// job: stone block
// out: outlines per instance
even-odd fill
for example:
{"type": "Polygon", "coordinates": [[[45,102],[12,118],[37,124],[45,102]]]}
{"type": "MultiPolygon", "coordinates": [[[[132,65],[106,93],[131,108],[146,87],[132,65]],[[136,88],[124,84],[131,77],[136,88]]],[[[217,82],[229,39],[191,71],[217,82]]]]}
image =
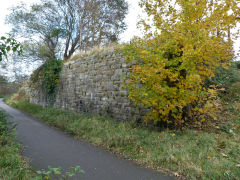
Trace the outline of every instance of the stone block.
{"type": "MultiPolygon", "coordinates": [[[[128,78],[129,72],[128,65],[123,57],[119,53],[117,54],[113,51],[106,51],[92,56],[81,58],[75,61],[65,63],[63,67],[59,89],[54,106],[58,108],[69,109],[79,112],[83,111],[86,112],[104,114],[108,115],[117,120],[140,120],[144,115],[145,111],[134,107],[130,102],[127,96],[127,90],[123,89],[122,78],[123,74],[128,78]]],[[[47,103],[43,90],[34,91],[28,86],[30,101],[37,104],[46,105],[47,103]]]]}

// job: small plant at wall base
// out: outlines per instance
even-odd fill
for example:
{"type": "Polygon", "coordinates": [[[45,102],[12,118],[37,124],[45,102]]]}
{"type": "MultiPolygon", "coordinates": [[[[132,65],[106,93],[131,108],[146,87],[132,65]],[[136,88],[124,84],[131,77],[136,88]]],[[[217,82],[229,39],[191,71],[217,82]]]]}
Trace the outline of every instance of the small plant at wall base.
{"type": "Polygon", "coordinates": [[[232,28],[235,28],[239,20],[240,12],[239,3],[235,0],[223,0],[219,5],[219,1],[177,0],[173,3],[163,0],[141,0],[140,4],[151,18],[154,22],[143,20],[139,23],[144,27],[145,36],[143,39],[139,38],[135,38],[130,44],[125,47],[125,55],[129,62],[135,62],[131,69],[130,80],[128,84],[129,92],[129,98],[138,104],[142,104],[151,110],[146,119],[165,124],[171,124],[178,127],[191,123],[195,125],[199,125],[207,119],[216,119],[215,112],[218,108],[216,101],[216,89],[205,88],[204,84],[207,79],[214,76],[215,71],[218,66],[224,67],[228,67],[234,55],[231,37],[235,37],[237,34],[230,33],[232,28]],[[231,14],[227,13],[232,10],[231,14]]]}

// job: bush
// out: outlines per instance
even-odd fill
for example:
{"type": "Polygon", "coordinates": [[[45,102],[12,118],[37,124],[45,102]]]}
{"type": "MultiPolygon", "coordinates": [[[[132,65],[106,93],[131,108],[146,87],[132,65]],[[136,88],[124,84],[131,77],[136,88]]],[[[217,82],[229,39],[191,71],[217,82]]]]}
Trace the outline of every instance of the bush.
{"type": "Polygon", "coordinates": [[[131,72],[129,77],[130,79],[127,84],[129,91],[129,98],[137,104],[142,105],[151,110],[146,116],[146,121],[150,121],[152,120],[162,125],[171,125],[177,127],[182,127],[187,123],[195,121],[200,123],[206,120],[206,118],[216,118],[214,113],[217,109],[212,103],[216,98],[216,91],[213,89],[207,89],[202,86],[205,78],[198,73],[193,71],[194,67],[187,65],[188,67],[183,63],[180,56],[171,52],[171,50],[164,52],[153,49],[162,45],[160,44],[155,44],[158,38],[149,41],[141,40],[125,47],[125,54],[129,61],[135,63],[130,70],[131,72]],[[165,57],[164,56],[167,52],[171,58],[165,57]]]}
{"type": "Polygon", "coordinates": [[[46,62],[43,66],[43,85],[47,93],[48,94],[50,95],[55,93],[59,83],[60,75],[62,69],[62,65],[63,61],[55,59],[51,59],[51,60],[46,62]]]}
{"type": "Polygon", "coordinates": [[[215,88],[209,87],[203,87],[206,79],[213,77],[217,66],[228,67],[233,57],[233,44],[230,36],[238,34],[230,34],[230,28],[234,28],[239,20],[237,12],[230,15],[229,10],[234,12],[239,10],[238,4],[233,0],[224,0],[220,8],[217,2],[190,0],[175,1],[175,4],[164,0],[143,0],[139,3],[145,10],[149,18],[140,22],[144,29],[145,34],[144,38],[136,38],[125,48],[124,53],[129,62],[134,64],[131,69],[130,79],[128,83],[129,94],[129,98],[137,104],[142,105],[151,110],[147,115],[146,120],[152,120],[166,124],[171,124],[180,127],[190,123],[199,124],[208,119],[216,119],[215,111],[217,111],[217,107],[215,101],[217,96],[215,88]],[[228,33],[228,39],[225,37],[228,33]],[[148,19],[152,19],[149,23],[148,19]]]}
{"type": "Polygon", "coordinates": [[[211,86],[216,88],[218,91],[218,93],[219,97],[226,101],[233,101],[240,100],[239,98],[240,80],[240,69],[238,68],[239,62],[232,62],[231,66],[227,69],[225,68],[219,67],[216,72],[215,77],[212,78],[207,80],[205,86],[207,87],[211,86]]]}
{"type": "Polygon", "coordinates": [[[36,70],[34,72],[31,76],[30,81],[30,83],[31,87],[32,87],[39,90],[39,89],[43,89],[47,99],[47,101],[50,105],[54,103],[56,96],[57,91],[59,84],[62,67],[63,61],[61,60],[55,59],[53,58],[48,61],[47,61],[41,66],[36,70]]]}

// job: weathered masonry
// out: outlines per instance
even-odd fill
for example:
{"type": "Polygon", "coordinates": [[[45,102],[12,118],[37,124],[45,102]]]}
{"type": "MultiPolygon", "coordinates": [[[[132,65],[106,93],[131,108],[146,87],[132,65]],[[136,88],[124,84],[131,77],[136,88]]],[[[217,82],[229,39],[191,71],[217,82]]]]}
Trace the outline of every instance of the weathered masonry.
{"type": "MultiPolygon", "coordinates": [[[[113,50],[102,52],[97,54],[81,58],[71,62],[66,62],[63,67],[60,84],[54,105],[56,108],[73,110],[79,112],[86,112],[107,115],[117,120],[138,120],[143,118],[144,114],[143,110],[135,107],[130,101],[127,96],[127,90],[123,88],[122,79],[129,74],[129,69],[124,58],[120,54],[113,50]]],[[[37,104],[45,105],[43,91],[35,90],[31,90],[30,97],[30,101],[37,104]]]]}

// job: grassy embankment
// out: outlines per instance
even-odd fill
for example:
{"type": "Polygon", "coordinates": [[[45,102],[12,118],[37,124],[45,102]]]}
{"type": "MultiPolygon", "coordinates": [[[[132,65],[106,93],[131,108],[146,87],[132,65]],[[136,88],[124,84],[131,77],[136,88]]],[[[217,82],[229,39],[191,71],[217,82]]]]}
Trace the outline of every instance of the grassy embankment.
{"type": "Polygon", "coordinates": [[[20,144],[15,141],[15,136],[14,131],[9,129],[9,126],[7,122],[5,113],[1,110],[0,111],[0,179],[3,180],[28,180],[32,178],[32,172],[29,165],[28,164],[19,154],[20,154],[21,148],[20,144]]]}
{"type": "Polygon", "coordinates": [[[113,152],[117,153],[142,165],[156,169],[175,172],[176,176],[181,175],[186,177],[186,179],[239,179],[240,175],[240,103],[238,90],[240,86],[240,71],[234,67],[229,70],[221,72],[211,83],[225,91],[221,94],[222,106],[222,110],[219,116],[219,120],[215,122],[213,127],[203,130],[191,129],[189,128],[182,131],[174,130],[160,130],[156,128],[146,127],[127,122],[117,122],[105,117],[75,113],[71,111],[58,110],[51,108],[46,108],[31,104],[25,101],[19,100],[8,100],[8,104],[12,106],[28,113],[39,119],[44,121],[52,126],[62,129],[74,135],[79,138],[113,152]]]}

